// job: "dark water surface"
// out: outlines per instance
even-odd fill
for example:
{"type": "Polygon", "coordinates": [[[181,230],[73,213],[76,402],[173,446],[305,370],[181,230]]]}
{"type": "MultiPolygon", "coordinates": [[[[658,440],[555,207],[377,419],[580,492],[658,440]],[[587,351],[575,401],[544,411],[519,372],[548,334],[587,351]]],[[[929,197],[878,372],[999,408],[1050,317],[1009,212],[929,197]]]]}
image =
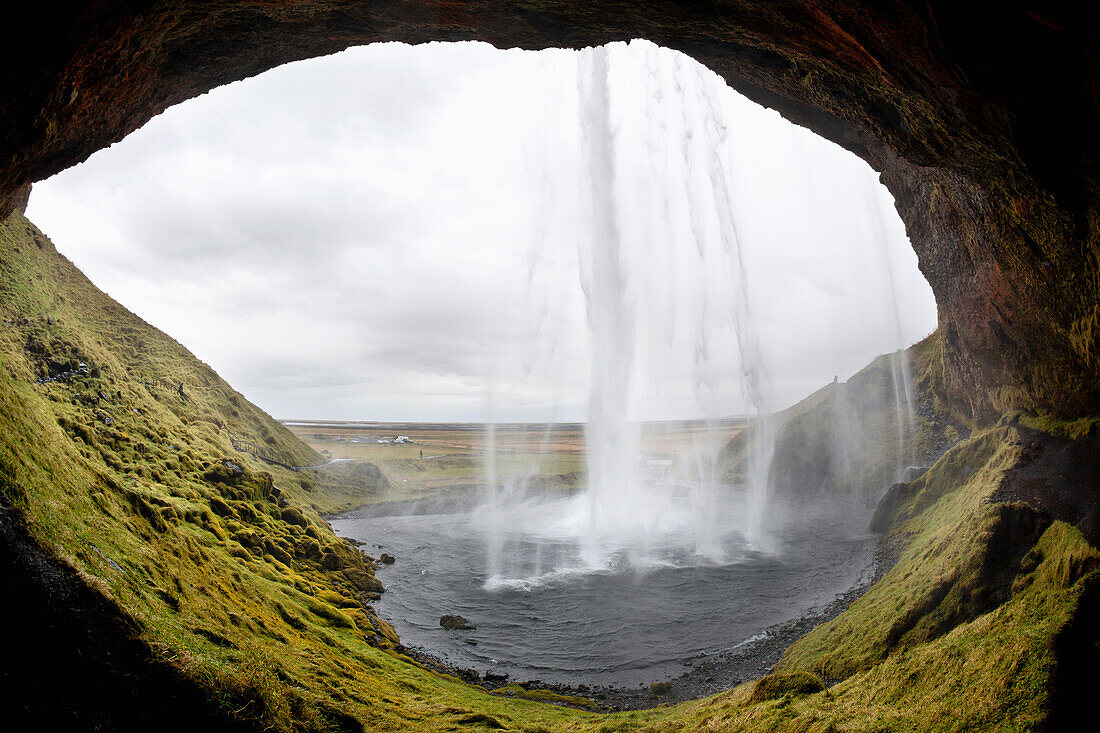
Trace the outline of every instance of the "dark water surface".
{"type": "MultiPolygon", "coordinates": [[[[863,511],[791,505],[783,511],[798,520],[787,522],[770,553],[752,551],[735,530],[721,536],[724,560],[718,563],[684,551],[682,543],[654,541],[643,557],[611,552],[602,567],[582,564],[575,536],[531,533],[516,519],[494,546],[478,512],[392,516],[345,516],[331,522],[338,533],[367,543],[367,554],[391,553],[398,561],[377,571],[387,591],[374,607],[392,623],[406,645],[422,649],[458,667],[509,674],[512,679],[627,687],[675,677],[706,656],[726,650],[823,606],[870,574],[876,537],[868,532],[863,511]],[[478,628],[473,631],[443,631],[438,622],[443,614],[462,615],[478,628]],[[490,578],[487,567],[512,570],[490,578]]],[[[551,523],[561,503],[551,501],[526,508],[529,521],[551,523]]]]}

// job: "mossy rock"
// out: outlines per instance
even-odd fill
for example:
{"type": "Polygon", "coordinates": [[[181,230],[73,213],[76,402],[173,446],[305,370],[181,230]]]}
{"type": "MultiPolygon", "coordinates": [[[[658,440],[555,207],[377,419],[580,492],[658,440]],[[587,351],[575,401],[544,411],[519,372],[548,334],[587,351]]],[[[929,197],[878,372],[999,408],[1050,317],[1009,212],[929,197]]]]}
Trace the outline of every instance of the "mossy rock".
{"type": "Polygon", "coordinates": [[[749,704],[759,703],[788,696],[799,697],[823,691],[826,687],[820,677],[807,672],[796,672],[794,673],[783,673],[767,675],[756,682],[749,698],[749,704]]]}
{"type": "Polygon", "coordinates": [[[384,592],[384,588],[381,582],[371,574],[363,570],[355,569],[345,569],[343,574],[356,588],[367,593],[380,593],[384,592]]]}
{"type": "Polygon", "coordinates": [[[394,628],[389,623],[382,619],[371,615],[370,620],[381,636],[393,644],[399,644],[400,642],[398,635],[394,628]]]}
{"type": "Polygon", "coordinates": [[[243,547],[240,546],[230,547],[230,554],[234,557],[244,560],[250,561],[253,559],[251,554],[243,547]]]}
{"type": "Polygon", "coordinates": [[[658,696],[665,695],[671,691],[671,682],[667,681],[662,681],[658,682],[654,682],[649,684],[649,691],[651,695],[658,696]]]}
{"type": "Polygon", "coordinates": [[[250,550],[262,548],[264,543],[264,536],[252,530],[244,530],[233,534],[231,538],[250,550]]]}
{"type": "Polygon", "coordinates": [[[293,559],[290,554],[285,551],[279,544],[269,538],[265,538],[263,546],[266,554],[270,555],[280,562],[289,567],[293,565],[293,559]]]}
{"type": "Polygon", "coordinates": [[[321,547],[315,540],[307,538],[301,538],[296,541],[295,550],[295,554],[298,558],[313,560],[319,560],[322,556],[321,547]]]}
{"type": "Polygon", "coordinates": [[[317,594],[317,598],[333,606],[343,609],[354,609],[359,608],[363,605],[359,601],[342,595],[334,591],[322,590],[317,594]]]}
{"type": "Polygon", "coordinates": [[[323,601],[316,600],[306,596],[305,601],[310,612],[315,616],[323,619],[336,626],[347,628],[356,628],[352,618],[341,610],[323,601]]]}
{"type": "Polygon", "coordinates": [[[210,503],[210,508],[214,513],[224,517],[237,517],[237,512],[226,502],[220,497],[216,496],[211,498],[210,503]]]}
{"type": "Polygon", "coordinates": [[[220,483],[229,486],[237,486],[242,480],[245,473],[243,466],[232,460],[223,458],[210,465],[204,473],[203,477],[210,483],[216,485],[220,483]]]}
{"type": "Polygon", "coordinates": [[[284,522],[305,528],[309,526],[310,522],[300,509],[294,506],[289,506],[281,511],[281,517],[284,522]]]}

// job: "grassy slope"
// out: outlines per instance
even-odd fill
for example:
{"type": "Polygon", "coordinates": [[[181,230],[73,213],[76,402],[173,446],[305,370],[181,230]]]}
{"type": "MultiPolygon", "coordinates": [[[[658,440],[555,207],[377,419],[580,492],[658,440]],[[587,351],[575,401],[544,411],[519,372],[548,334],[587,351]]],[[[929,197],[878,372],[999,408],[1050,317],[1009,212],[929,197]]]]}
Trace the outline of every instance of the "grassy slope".
{"type": "Polygon", "coordinates": [[[1021,505],[993,505],[987,499],[1019,454],[1013,427],[984,432],[958,445],[921,480],[895,490],[885,522],[900,559],[891,572],[847,612],[801,639],[783,659],[784,673],[699,702],[609,717],[492,695],[415,667],[394,652],[385,626],[372,616],[364,589],[371,587],[372,565],[333,535],[314,513],[327,502],[324,481],[260,464],[231,450],[225,427],[309,462],[313,454],[178,345],[95,290],[22,216],[0,223],[0,488],[3,503],[17,512],[34,537],[139,623],[141,637],[155,655],[210,689],[229,714],[277,729],[462,730],[497,728],[531,731],[596,730],[1031,730],[1047,713],[1055,637],[1074,613],[1086,583],[1096,581],[1098,556],[1077,531],[1061,523],[1043,524],[1021,505]],[[42,385],[33,380],[75,359],[90,364],[88,375],[42,385]],[[846,679],[820,693],[813,676],[821,673],[846,679]],[[152,379],[183,381],[190,401],[152,379]],[[219,459],[227,457],[244,467],[238,476],[219,459]]]}
{"type": "MultiPolygon", "coordinates": [[[[238,394],[178,344],[100,293],[26,220],[16,214],[0,225],[0,473],[3,504],[17,513],[37,541],[80,572],[82,577],[139,622],[141,635],[154,654],[211,689],[236,716],[281,728],[355,728],[354,718],[383,730],[408,717],[453,720],[472,713],[463,706],[472,689],[407,664],[393,650],[393,631],[371,613],[368,593],[375,589],[372,563],[334,535],[315,513],[329,505],[321,472],[308,476],[261,463],[231,449],[226,428],[309,464],[318,461],[315,453],[238,394]],[[76,368],[86,363],[85,374],[40,385],[35,379],[76,368]],[[184,383],[187,400],[159,378],[184,383]]],[[[557,708],[531,705],[530,720],[559,715],[557,708]]],[[[504,702],[484,694],[481,708],[497,714],[504,702]]]]}
{"type": "MultiPolygon", "coordinates": [[[[830,384],[774,416],[775,456],[769,490],[773,495],[802,497],[846,495],[872,502],[895,480],[898,466],[927,465],[948,445],[958,440],[958,431],[942,419],[930,422],[931,391],[919,383],[914,390],[914,407],[911,417],[905,403],[897,400],[894,380],[900,373],[895,355],[882,355],[844,383],[830,384]],[[905,438],[899,447],[899,437],[905,438]]],[[[751,429],[738,435],[722,452],[723,470],[727,480],[738,481],[748,472],[747,455],[753,440],[751,429]]],[[[931,336],[904,354],[920,375],[926,371],[937,340],[931,336]]]]}

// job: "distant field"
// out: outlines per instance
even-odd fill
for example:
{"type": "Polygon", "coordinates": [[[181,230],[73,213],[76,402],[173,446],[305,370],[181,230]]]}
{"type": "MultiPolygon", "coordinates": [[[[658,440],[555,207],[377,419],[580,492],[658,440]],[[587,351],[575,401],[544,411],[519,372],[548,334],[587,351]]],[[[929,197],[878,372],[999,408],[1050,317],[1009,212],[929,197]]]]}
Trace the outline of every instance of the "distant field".
{"type": "MultiPolygon", "coordinates": [[[[417,498],[455,487],[481,484],[490,454],[500,476],[536,476],[549,485],[572,489],[583,481],[585,466],[584,424],[556,424],[550,425],[502,424],[492,427],[475,423],[387,423],[289,420],[282,423],[314,449],[326,456],[374,462],[394,485],[397,493],[389,499],[417,498]]],[[[701,422],[644,423],[640,427],[640,450],[646,457],[673,460],[692,453],[696,444],[724,445],[746,426],[745,420],[730,419],[711,427],[701,422]]]]}

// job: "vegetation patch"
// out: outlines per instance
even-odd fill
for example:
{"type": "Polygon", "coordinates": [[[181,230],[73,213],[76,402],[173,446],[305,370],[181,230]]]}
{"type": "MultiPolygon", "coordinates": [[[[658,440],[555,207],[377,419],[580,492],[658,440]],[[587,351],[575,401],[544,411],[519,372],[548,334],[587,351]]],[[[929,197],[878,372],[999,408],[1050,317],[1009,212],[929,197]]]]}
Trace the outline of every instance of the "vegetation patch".
{"type": "Polygon", "coordinates": [[[823,691],[826,687],[820,677],[807,672],[770,674],[756,681],[748,699],[748,703],[758,703],[790,696],[799,697],[823,691]]]}
{"type": "MultiPolygon", "coordinates": [[[[877,501],[884,489],[896,481],[899,466],[930,467],[948,448],[970,433],[970,428],[948,412],[937,399],[931,376],[937,369],[938,337],[934,334],[905,352],[880,356],[846,382],[833,382],[771,418],[775,439],[773,468],[769,476],[769,495],[803,499],[847,497],[869,503],[877,501]],[[907,401],[904,379],[911,369],[918,376],[909,387],[911,402],[907,401]]],[[[759,425],[738,434],[722,451],[721,464],[725,481],[743,483],[750,472],[751,454],[759,425]]]]}
{"type": "MultiPolygon", "coordinates": [[[[503,729],[533,731],[782,731],[1037,730],[1051,721],[1089,660],[1071,651],[1096,636],[1086,614],[1096,607],[1100,555],[1071,524],[1051,520],[1025,503],[996,499],[1006,473],[1019,464],[1025,445],[1019,425],[1008,422],[965,437],[919,478],[893,488],[876,521],[896,562],[890,571],[846,612],[815,629],[788,650],[775,674],[707,699],[644,711],[601,715],[565,706],[585,703],[532,690],[493,694],[422,669],[401,654],[397,635],[370,603],[384,589],[374,576],[375,559],[334,535],[319,513],[381,492],[383,472],[294,471],[234,449],[233,435],[273,448],[305,467],[323,462],[322,457],[253,405],[182,347],[98,291],[23,217],[15,213],[0,225],[0,511],[76,580],[92,612],[123,629],[142,657],[209,702],[225,725],[279,731],[503,729]]],[[[804,423],[788,434],[808,437],[836,398],[825,392],[800,408],[804,423]]],[[[834,473],[880,481],[878,459],[862,464],[853,460],[834,473]]],[[[50,700],[63,707],[64,664],[54,664],[50,700]]],[[[20,633],[46,635],[28,612],[20,633]]],[[[881,366],[872,365],[869,384],[883,384],[881,366]]],[[[860,404],[851,381],[843,400],[860,404]]],[[[946,435],[946,428],[929,425],[927,435],[946,435]]],[[[727,455],[736,474],[737,445],[727,455]]]]}

